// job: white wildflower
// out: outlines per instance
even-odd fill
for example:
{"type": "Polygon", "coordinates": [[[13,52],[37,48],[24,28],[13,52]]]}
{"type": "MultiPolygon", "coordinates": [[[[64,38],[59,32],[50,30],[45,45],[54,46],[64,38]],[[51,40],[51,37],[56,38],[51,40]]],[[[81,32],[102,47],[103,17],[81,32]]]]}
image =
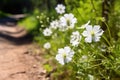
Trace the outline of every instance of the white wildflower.
{"type": "Polygon", "coordinates": [[[71,61],[74,54],[74,51],[72,50],[71,49],[69,46],[66,46],[66,47],[58,49],[58,54],[56,55],[56,59],[60,64],[65,65],[63,64],[67,63],[71,61]]]}
{"type": "Polygon", "coordinates": [[[65,13],[65,6],[62,4],[58,4],[56,8],[55,9],[57,13],[61,14],[65,13]]]}
{"type": "Polygon", "coordinates": [[[52,32],[51,29],[47,28],[43,31],[44,36],[51,36],[52,32]]]}
{"type": "Polygon", "coordinates": [[[48,42],[44,44],[44,48],[47,49],[51,48],[51,44],[48,42]]]}
{"type": "Polygon", "coordinates": [[[61,17],[60,20],[60,25],[62,25],[58,28],[61,28],[62,26],[62,28],[66,30],[69,29],[73,29],[75,25],[76,22],[77,24],[77,20],[72,13],[68,14],[63,14],[65,15],[61,17]],[[63,27],[64,27],[65,28],[63,28],[63,27]]]}
{"type": "Polygon", "coordinates": [[[70,42],[72,45],[73,46],[78,46],[79,42],[80,44],[81,36],[78,31],[75,31],[74,33],[73,31],[71,37],[70,42]]]}
{"type": "Polygon", "coordinates": [[[59,21],[57,20],[53,21],[50,23],[50,28],[53,29],[57,29],[59,25],[59,21]]]}
{"type": "Polygon", "coordinates": [[[86,30],[82,32],[84,33],[82,33],[85,38],[85,42],[91,43],[92,41],[97,42],[99,41],[104,31],[102,29],[101,30],[99,25],[95,25],[93,28],[92,25],[88,25],[87,27],[86,25],[86,30]]]}

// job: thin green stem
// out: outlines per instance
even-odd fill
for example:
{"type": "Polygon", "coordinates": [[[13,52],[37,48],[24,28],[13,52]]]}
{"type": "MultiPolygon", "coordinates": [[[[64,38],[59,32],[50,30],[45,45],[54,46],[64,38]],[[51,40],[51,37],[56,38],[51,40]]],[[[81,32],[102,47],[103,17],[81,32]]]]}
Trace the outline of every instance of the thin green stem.
{"type": "Polygon", "coordinates": [[[108,30],[108,33],[110,38],[110,42],[112,42],[112,38],[111,34],[110,29],[106,22],[104,22],[108,30]]]}
{"type": "Polygon", "coordinates": [[[87,67],[87,69],[89,69],[102,65],[102,63],[98,64],[97,64],[90,67],[87,67]]]}
{"type": "Polygon", "coordinates": [[[106,42],[107,42],[109,46],[113,46],[111,44],[105,36],[102,36],[106,42]]]}

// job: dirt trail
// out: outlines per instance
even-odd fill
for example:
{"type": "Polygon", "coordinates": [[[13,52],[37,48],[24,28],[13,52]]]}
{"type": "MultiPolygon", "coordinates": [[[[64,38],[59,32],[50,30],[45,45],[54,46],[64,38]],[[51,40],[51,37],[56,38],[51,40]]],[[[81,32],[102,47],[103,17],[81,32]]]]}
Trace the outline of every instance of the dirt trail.
{"type": "MultiPolygon", "coordinates": [[[[41,61],[36,60],[35,57],[30,54],[29,55],[29,50],[31,49],[33,45],[31,44],[15,45],[6,42],[6,43],[1,41],[0,44],[0,80],[45,80],[44,75],[44,71],[41,64],[39,62],[41,61]]],[[[42,58],[39,58],[39,60],[41,59],[42,61],[42,58]]]]}
{"type": "MultiPolygon", "coordinates": [[[[34,57],[36,56],[31,55],[30,50],[35,46],[28,40],[30,39],[25,39],[28,37],[24,37],[24,39],[22,38],[18,38],[22,36],[21,35],[16,37],[12,36],[11,35],[10,33],[6,35],[6,34],[4,35],[5,32],[4,31],[4,27],[3,29],[2,27],[1,32],[3,31],[4,33],[0,34],[0,80],[46,80],[45,77],[45,72],[43,68],[42,67],[42,63],[39,63],[43,61],[42,57],[39,56],[39,60],[34,57]]],[[[13,35],[18,35],[22,33],[16,33],[13,35]]],[[[8,29],[8,32],[10,32],[10,29],[8,29]]],[[[0,26],[1,28],[3,25],[0,26]]],[[[5,29],[6,31],[7,29],[7,28],[5,29]]],[[[23,37],[25,35],[24,33],[23,37]]],[[[12,30],[14,29],[13,27],[12,30]]]]}

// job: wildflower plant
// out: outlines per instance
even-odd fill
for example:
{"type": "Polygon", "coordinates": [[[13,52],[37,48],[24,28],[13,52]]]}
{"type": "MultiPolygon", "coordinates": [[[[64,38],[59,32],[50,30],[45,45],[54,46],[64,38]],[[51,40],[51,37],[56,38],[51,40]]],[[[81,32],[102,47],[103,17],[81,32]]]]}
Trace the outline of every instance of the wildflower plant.
{"type": "Polygon", "coordinates": [[[89,22],[83,23],[81,26],[78,22],[77,17],[72,13],[66,13],[65,11],[66,7],[62,4],[58,4],[56,8],[55,9],[57,14],[61,14],[55,19],[52,19],[47,26],[44,27],[46,28],[40,28],[41,36],[37,39],[40,39],[40,43],[43,44],[43,47],[51,52],[52,56],[51,56],[56,62],[58,68],[63,67],[71,67],[70,69],[72,77],[69,79],[76,80],[100,80],[104,79],[105,80],[109,80],[114,77],[119,76],[120,78],[120,45],[117,45],[117,43],[120,43],[120,42],[113,42],[112,39],[108,40],[109,39],[108,37],[112,38],[111,37],[109,27],[107,27],[109,35],[109,36],[106,37],[106,31],[103,30],[99,24],[96,24],[92,25],[90,20],[87,21],[89,22]]]}

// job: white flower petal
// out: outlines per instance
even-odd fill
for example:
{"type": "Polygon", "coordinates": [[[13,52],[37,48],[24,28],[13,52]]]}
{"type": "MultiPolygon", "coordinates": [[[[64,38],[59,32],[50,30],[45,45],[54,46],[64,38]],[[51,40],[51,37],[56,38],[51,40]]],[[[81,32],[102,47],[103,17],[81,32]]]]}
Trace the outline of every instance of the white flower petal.
{"type": "Polygon", "coordinates": [[[92,29],[92,25],[88,25],[87,27],[86,25],[86,30],[89,31],[93,30],[92,29]]]}
{"type": "Polygon", "coordinates": [[[60,48],[59,50],[58,48],[58,53],[61,54],[61,53],[65,53],[64,49],[60,48]]]}
{"type": "Polygon", "coordinates": [[[85,42],[91,43],[92,42],[92,38],[93,37],[89,36],[85,38],[85,42]]]}
{"type": "Polygon", "coordinates": [[[64,60],[61,54],[57,54],[55,58],[60,64],[64,65],[64,63],[65,65],[64,60]]]}
{"type": "Polygon", "coordinates": [[[67,46],[65,47],[64,48],[65,52],[68,53],[71,51],[71,48],[67,46]]]}
{"type": "Polygon", "coordinates": [[[74,42],[71,41],[72,47],[73,46],[78,46],[80,42],[76,41],[72,41],[74,42]]]}
{"type": "Polygon", "coordinates": [[[93,29],[94,31],[98,31],[100,28],[100,26],[98,25],[94,25],[93,29]]]}
{"type": "Polygon", "coordinates": [[[96,42],[100,41],[100,37],[95,37],[94,40],[96,42]]]}
{"type": "Polygon", "coordinates": [[[85,37],[89,35],[87,31],[83,31],[82,35],[85,37]]]}
{"type": "Polygon", "coordinates": [[[66,59],[66,63],[70,62],[72,59],[72,58],[67,56],[66,59]]]}
{"type": "Polygon", "coordinates": [[[97,32],[99,33],[96,33],[97,36],[101,36],[102,35],[104,31],[101,29],[97,32]]]}

